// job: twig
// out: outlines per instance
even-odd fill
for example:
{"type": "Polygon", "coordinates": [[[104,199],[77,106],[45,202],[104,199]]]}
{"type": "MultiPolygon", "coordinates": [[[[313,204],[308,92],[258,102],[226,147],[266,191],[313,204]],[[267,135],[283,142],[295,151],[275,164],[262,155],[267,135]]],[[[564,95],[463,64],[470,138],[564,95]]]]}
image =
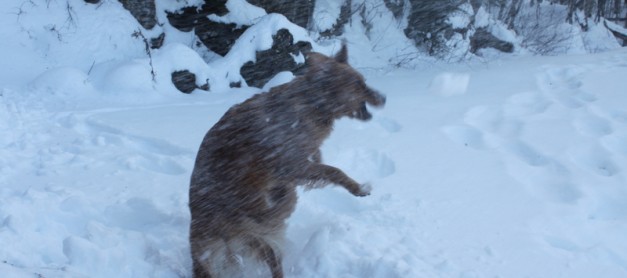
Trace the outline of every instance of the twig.
{"type": "Polygon", "coordinates": [[[71,25],[75,27],[77,27],[76,21],[75,18],[76,14],[69,2],[70,1],[66,2],[66,9],[68,14],[68,18],[66,19],[66,23],[70,23],[68,24],[71,25]]]}
{"type": "Polygon", "coordinates": [[[133,32],[132,36],[135,38],[140,38],[143,40],[145,47],[145,51],[149,58],[149,63],[151,70],[151,74],[153,83],[156,83],[156,74],[154,70],[152,57],[150,47],[148,40],[139,29],[134,32],[133,32]]]}
{"type": "Polygon", "coordinates": [[[87,75],[90,75],[91,72],[94,67],[95,63],[95,59],[92,63],[92,64],[89,69],[87,73],[87,75]]]}
{"type": "Polygon", "coordinates": [[[29,1],[22,2],[20,6],[17,8],[18,10],[15,14],[17,18],[16,21],[19,22],[20,20],[20,16],[27,13],[24,8],[24,7],[27,3],[34,7],[38,6],[31,0],[27,0],[29,1]]]}

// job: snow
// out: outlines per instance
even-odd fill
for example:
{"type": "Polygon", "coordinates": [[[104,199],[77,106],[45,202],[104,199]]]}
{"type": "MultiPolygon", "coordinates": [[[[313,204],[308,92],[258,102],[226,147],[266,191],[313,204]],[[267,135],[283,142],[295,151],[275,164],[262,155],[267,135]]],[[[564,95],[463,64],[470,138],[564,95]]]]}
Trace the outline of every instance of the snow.
{"type": "Polygon", "coordinates": [[[198,53],[183,44],[176,43],[172,43],[162,47],[161,49],[153,50],[150,58],[140,58],[118,63],[114,65],[109,64],[97,65],[93,68],[92,79],[95,85],[100,88],[107,94],[146,94],[146,92],[156,91],[163,94],[167,94],[176,90],[171,81],[171,73],[175,71],[188,70],[196,75],[196,80],[198,87],[208,82],[214,83],[217,78],[215,74],[198,53]],[[154,76],[150,73],[154,71],[154,76]]]}
{"type": "Polygon", "coordinates": [[[627,36],[627,29],[619,25],[608,20],[606,20],[602,23],[607,26],[608,26],[609,29],[627,36]]]}
{"type": "Polygon", "coordinates": [[[95,63],[99,63],[116,59],[128,59],[141,55],[143,42],[133,38],[125,31],[141,28],[135,19],[116,1],[104,1],[99,5],[87,4],[83,1],[31,1],[7,0],[2,3],[2,11],[4,15],[0,21],[1,26],[11,26],[0,29],[0,34],[6,38],[0,42],[1,49],[11,49],[15,55],[4,55],[0,65],[3,69],[10,68],[2,78],[2,82],[11,82],[17,78],[27,78],[33,74],[39,74],[52,67],[68,66],[77,68],[86,72],[95,63]],[[80,47],[67,47],[69,46],[80,45],[80,47]]]}
{"type": "Polygon", "coordinates": [[[434,77],[429,86],[429,91],[433,94],[438,94],[444,96],[448,96],[461,95],[466,93],[469,81],[470,81],[470,74],[464,73],[443,72],[434,77]]]}
{"type": "MultiPolygon", "coordinates": [[[[238,39],[232,47],[230,52],[222,59],[209,64],[209,65],[217,70],[216,76],[220,77],[215,85],[211,84],[213,88],[217,88],[218,91],[222,91],[228,88],[229,83],[243,81],[240,72],[241,67],[247,62],[256,60],[256,51],[261,51],[271,49],[273,41],[272,36],[276,34],[280,29],[287,29],[293,37],[293,43],[300,41],[310,42],[315,49],[319,48],[316,43],[311,40],[307,34],[307,31],[301,27],[292,23],[284,16],[280,14],[270,14],[260,19],[255,25],[248,28],[238,39]],[[230,82],[223,82],[221,76],[226,76],[230,82]]],[[[297,56],[293,59],[298,62],[303,60],[297,56]]]]}
{"type": "Polygon", "coordinates": [[[239,26],[246,25],[253,25],[258,20],[267,14],[264,9],[258,7],[248,3],[244,0],[228,0],[225,5],[230,12],[223,16],[218,16],[214,14],[209,15],[208,18],[213,21],[217,22],[226,23],[234,23],[239,26]]]}
{"type": "Polygon", "coordinates": [[[588,52],[602,52],[607,51],[621,46],[618,41],[608,29],[604,26],[602,22],[597,23],[591,22],[589,28],[588,32],[585,32],[582,37],[587,48],[588,52]]]}
{"type": "Polygon", "coordinates": [[[447,22],[450,24],[453,29],[464,29],[468,27],[471,21],[470,16],[474,14],[472,6],[468,3],[463,3],[447,18],[447,22]]]}
{"type": "Polygon", "coordinates": [[[279,72],[263,86],[262,91],[268,91],[273,87],[290,82],[294,77],[293,73],[289,71],[285,71],[283,72],[279,72]]]}
{"type": "Polygon", "coordinates": [[[490,15],[483,6],[478,9],[478,10],[475,15],[475,20],[474,24],[477,28],[486,27],[488,26],[491,20],[490,19],[490,15]]]}
{"type": "MultiPolygon", "coordinates": [[[[359,59],[349,59],[352,65],[365,70],[379,70],[383,68],[382,65],[390,65],[395,68],[411,68],[430,58],[422,56],[418,54],[413,42],[404,35],[403,31],[407,24],[406,18],[402,20],[397,20],[390,11],[382,3],[373,3],[367,0],[353,1],[353,5],[359,7],[363,7],[363,19],[360,13],[353,13],[349,24],[345,25],[343,37],[347,40],[352,52],[348,53],[352,57],[362,57],[359,59]]],[[[336,52],[339,46],[334,48],[336,52]]]]}
{"type": "MultiPolygon", "coordinates": [[[[416,58],[415,68],[372,70],[375,64],[393,56],[399,48],[371,48],[395,40],[401,46],[407,42],[379,23],[370,34],[384,39],[375,42],[363,35],[360,22],[347,27],[350,61],[363,73],[370,85],[388,96],[385,109],[373,109],[374,119],[367,123],[342,118],[322,148],[324,161],[340,168],[358,181],[372,185],[372,195],[360,199],[334,187],[299,192],[298,207],[289,220],[283,267],[289,277],[627,277],[627,112],[623,78],[627,73],[627,48],[591,54],[574,54],[550,57],[508,56],[489,61],[469,61],[463,64],[425,63],[416,58]]],[[[11,0],[0,3],[0,10],[12,16],[0,17],[2,35],[13,39],[0,41],[0,95],[0,254],[1,277],[190,277],[187,194],[190,173],[201,138],[229,107],[262,90],[253,88],[229,89],[226,75],[253,57],[254,51],[271,47],[271,35],[281,28],[289,28],[296,39],[308,40],[308,34],[279,15],[265,15],[250,29],[226,57],[207,63],[184,41],[172,41],[151,53],[155,79],[142,41],[130,36],[139,26],[117,1],[103,1],[99,7],[78,0],[37,2],[11,0]],[[169,72],[185,68],[196,73],[200,84],[208,78],[213,91],[179,94],[169,81],[169,72]],[[79,23],[107,18],[110,26],[91,33],[97,27],[86,23],[66,28],[60,41],[49,26],[63,27],[69,2],[79,23]],[[16,6],[25,11],[16,22],[16,6]]],[[[606,33],[594,29],[587,45],[596,44],[603,50],[606,33]]],[[[294,75],[284,72],[273,78],[265,89],[291,80],[294,75]]],[[[323,42],[313,47],[330,55],[337,47],[337,42],[323,42]]],[[[375,8],[382,23],[392,23],[391,15],[375,8]]]]}
{"type": "Polygon", "coordinates": [[[315,5],[312,17],[313,22],[315,29],[321,32],[331,29],[337,21],[339,17],[341,12],[341,8],[345,1],[319,0],[320,1],[315,1],[315,5]]]}

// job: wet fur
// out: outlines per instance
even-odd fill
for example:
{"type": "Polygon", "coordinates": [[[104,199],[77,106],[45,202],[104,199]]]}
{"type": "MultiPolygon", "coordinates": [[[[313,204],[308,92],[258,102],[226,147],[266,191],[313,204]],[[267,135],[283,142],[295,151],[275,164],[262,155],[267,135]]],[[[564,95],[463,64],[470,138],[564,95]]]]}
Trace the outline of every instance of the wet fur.
{"type": "Polygon", "coordinates": [[[234,106],[209,130],[200,146],[191,179],[189,198],[191,215],[190,238],[194,277],[223,277],[242,276],[242,258],[254,258],[268,265],[269,271],[274,278],[283,277],[280,252],[286,220],[296,208],[296,185],[316,186],[335,184],[343,187],[356,196],[369,195],[368,189],[355,181],[339,169],[321,163],[319,147],[330,134],[335,120],[345,116],[368,121],[371,117],[365,103],[375,106],[384,106],[385,98],[367,86],[362,76],[347,63],[347,52],[345,44],[335,57],[328,57],[318,53],[310,53],[307,57],[307,70],[304,76],[298,77],[290,82],[254,96],[242,103],[234,106]]]}

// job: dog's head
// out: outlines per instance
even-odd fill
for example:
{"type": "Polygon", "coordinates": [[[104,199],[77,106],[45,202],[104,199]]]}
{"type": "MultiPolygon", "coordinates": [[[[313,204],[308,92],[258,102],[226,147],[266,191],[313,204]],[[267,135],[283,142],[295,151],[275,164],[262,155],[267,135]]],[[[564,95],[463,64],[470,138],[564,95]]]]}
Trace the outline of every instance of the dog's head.
{"type": "Polygon", "coordinates": [[[368,110],[366,104],[376,107],[382,107],[386,100],[385,96],[366,85],[364,77],[348,64],[348,56],[346,44],[343,44],[341,50],[333,57],[328,57],[322,54],[313,52],[309,53],[307,57],[308,70],[305,74],[307,81],[321,89],[322,93],[329,103],[326,105],[331,111],[336,119],[345,116],[365,121],[372,119],[372,115],[368,110]]]}

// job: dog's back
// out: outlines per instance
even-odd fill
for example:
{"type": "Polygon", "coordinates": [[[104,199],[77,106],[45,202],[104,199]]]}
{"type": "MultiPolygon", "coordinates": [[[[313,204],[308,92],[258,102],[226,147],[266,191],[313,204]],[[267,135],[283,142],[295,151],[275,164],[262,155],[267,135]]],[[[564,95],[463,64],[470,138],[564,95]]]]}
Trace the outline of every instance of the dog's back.
{"type": "MultiPolygon", "coordinates": [[[[268,264],[273,277],[282,277],[280,249],[286,220],[294,210],[297,198],[295,188],[299,184],[332,182],[343,186],[356,195],[362,196],[361,187],[337,168],[320,164],[319,147],[332,130],[333,121],[339,117],[364,114],[368,93],[376,94],[372,90],[363,93],[363,97],[342,99],[320,88],[317,80],[331,75],[330,71],[318,74],[311,69],[308,75],[274,88],[269,92],[256,95],[242,103],[234,106],[209,130],[201,144],[191,178],[190,193],[190,207],[191,215],[190,240],[195,277],[247,275],[261,274],[255,271],[246,274],[246,258],[256,258],[268,264]],[[340,104],[341,101],[355,103],[340,104]]],[[[332,65],[335,61],[319,54],[312,54],[323,61],[332,65]]],[[[377,101],[374,105],[382,105],[384,100],[379,94],[371,97],[377,101]]],[[[342,87],[342,81],[333,79],[337,86],[342,87]]],[[[350,93],[356,93],[350,88],[344,88],[350,93]]]]}

